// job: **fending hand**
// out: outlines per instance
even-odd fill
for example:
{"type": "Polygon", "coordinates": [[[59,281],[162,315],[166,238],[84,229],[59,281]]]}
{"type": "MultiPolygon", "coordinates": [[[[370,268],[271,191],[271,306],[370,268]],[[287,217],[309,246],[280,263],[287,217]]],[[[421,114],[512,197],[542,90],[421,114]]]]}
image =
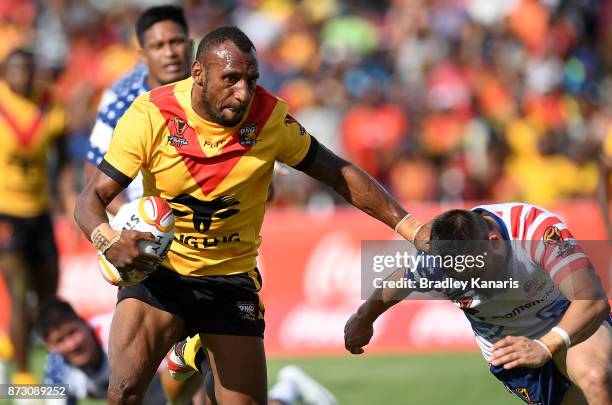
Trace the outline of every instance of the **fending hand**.
{"type": "Polygon", "coordinates": [[[344,329],[345,348],[352,354],[360,354],[364,353],[363,347],[369,343],[373,335],[373,325],[370,321],[365,320],[356,313],[351,316],[347,322],[344,329]]]}

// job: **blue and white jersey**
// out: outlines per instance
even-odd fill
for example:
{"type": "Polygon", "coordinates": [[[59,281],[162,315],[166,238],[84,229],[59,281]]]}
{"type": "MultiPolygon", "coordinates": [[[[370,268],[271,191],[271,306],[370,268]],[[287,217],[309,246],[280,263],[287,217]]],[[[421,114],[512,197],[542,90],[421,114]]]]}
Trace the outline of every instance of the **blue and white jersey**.
{"type": "Polygon", "coordinates": [[[567,228],[556,215],[542,208],[528,204],[510,203],[475,207],[473,211],[487,213],[497,222],[512,251],[507,263],[503,280],[512,280],[515,284],[496,288],[480,288],[478,283],[461,286],[439,283],[440,288],[426,288],[433,285],[421,284],[421,279],[439,281],[450,279],[440,267],[419,266],[416,270],[406,269],[405,278],[413,281],[417,286],[427,285],[415,290],[425,292],[436,291],[448,298],[463,311],[470,323],[484,357],[488,361],[492,355],[491,348],[498,341],[507,336],[526,336],[533,339],[541,337],[559,322],[570,303],[557,286],[574,271],[590,266],[590,262],[567,228]]]}
{"type": "MultiPolygon", "coordinates": [[[[110,144],[113,133],[118,121],[136,98],[140,95],[150,90],[147,84],[148,70],[144,64],[140,64],[128,74],[115,83],[103,93],[98,109],[96,120],[90,136],[90,143],[86,158],[90,162],[96,166],[100,163],[107,151],[110,144]]],[[[142,180],[140,172],[137,177],[130,184],[126,190],[126,194],[129,201],[132,201],[141,197],[143,193],[142,180]]]]}

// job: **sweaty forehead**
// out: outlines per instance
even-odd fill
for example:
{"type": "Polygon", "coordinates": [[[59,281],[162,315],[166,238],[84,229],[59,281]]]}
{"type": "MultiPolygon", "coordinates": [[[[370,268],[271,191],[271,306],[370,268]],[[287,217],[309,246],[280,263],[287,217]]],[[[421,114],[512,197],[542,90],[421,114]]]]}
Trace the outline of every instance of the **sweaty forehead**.
{"type": "Polygon", "coordinates": [[[239,49],[235,44],[230,41],[226,41],[212,48],[204,57],[206,65],[218,67],[224,70],[253,70],[258,68],[257,59],[253,50],[249,52],[245,52],[239,49]]]}

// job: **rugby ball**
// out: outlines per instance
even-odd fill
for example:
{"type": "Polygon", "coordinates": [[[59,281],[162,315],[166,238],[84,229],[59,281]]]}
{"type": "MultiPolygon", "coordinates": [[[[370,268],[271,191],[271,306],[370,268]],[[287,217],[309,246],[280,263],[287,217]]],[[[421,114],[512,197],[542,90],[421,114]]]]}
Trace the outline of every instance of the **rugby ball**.
{"type": "MultiPolygon", "coordinates": [[[[155,242],[143,240],[139,242],[139,248],[143,251],[160,257],[157,266],[166,258],[173,239],[175,230],[174,221],[174,216],[170,207],[164,199],[156,196],[148,196],[123,205],[119,210],[116,215],[110,222],[111,227],[116,230],[133,230],[150,233],[155,237],[155,242]]],[[[110,261],[98,251],[98,261],[99,269],[104,279],[111,284],[117,286],[129,286],[137,284],[147,278],[149,274],[135,269],[120,273],[110,261]]]]}

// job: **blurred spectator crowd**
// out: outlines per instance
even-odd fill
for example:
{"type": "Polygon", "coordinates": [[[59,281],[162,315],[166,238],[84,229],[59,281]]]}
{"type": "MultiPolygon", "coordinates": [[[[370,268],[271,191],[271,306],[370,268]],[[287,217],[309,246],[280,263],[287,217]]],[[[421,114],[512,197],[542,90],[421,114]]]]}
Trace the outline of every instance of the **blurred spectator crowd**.
{"type": "MultiPolygon", "coordinates": [[[[563,199],[594,195],[596,187],[598,151],[612,119],[612,0],[236,0],[214,1],[88,0],[4,0],[0,4],[0,60],[15,46],[28,46],[35,50],[40,68],[39,85],[50,87],[68,108],[74,160],[83,162],[101,91],[138,63],[137,44],[133,31],[134,21],[142,8],[171,2],[185,7],[193,39],[199,40],[210,29],[227,24],[239,25],[257,46],[261,76],[260,84],[285,99],[298,120],[326,146],[368,171],[403,201],[521,200],[544,205],[563,199]]],[[[317,208],[338,203],[337,198],[300,173],[290,172],[276,178],[276,206],[301,205],[317,208]]]]}

